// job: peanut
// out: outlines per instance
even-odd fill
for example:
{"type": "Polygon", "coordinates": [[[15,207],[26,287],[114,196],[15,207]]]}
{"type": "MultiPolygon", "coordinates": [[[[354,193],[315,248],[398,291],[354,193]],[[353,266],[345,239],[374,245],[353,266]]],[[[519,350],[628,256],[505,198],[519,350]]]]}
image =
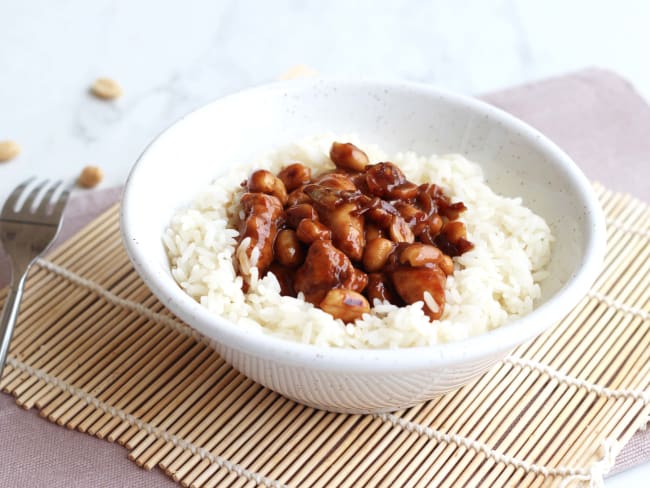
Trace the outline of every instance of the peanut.
{"type": "Polygon", "coordinates": [[[10,160],[16,157],[20,152],[20,147],[15,141],[9,140],[4,141],[0,141],[0,162],[5,162],[10,160]]]}
{"type": "Polygon", "coordinates": [[[100,167],[94,166],[85,166],[77,179],[77,185],[83,188],[87,188],[88,189],[93,188],[101,182],[103,178],[103,172],[100,167]]]}
{"type": "Polygon", "coordinates": [[[118,83],[114,80],[109,78],[102,77],[95,80],[93,84],[90,89],[91,92],[95,97],[106,100],[112,100],[120,97],[123,93],[122,89],[118,83]]]}

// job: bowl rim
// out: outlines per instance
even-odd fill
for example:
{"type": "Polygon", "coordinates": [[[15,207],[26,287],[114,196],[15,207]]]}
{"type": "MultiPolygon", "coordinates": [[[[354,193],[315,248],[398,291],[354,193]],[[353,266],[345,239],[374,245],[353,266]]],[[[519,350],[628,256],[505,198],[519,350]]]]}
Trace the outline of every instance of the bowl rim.
{"type": "Polygon", "coordinates": [[[130,259],[143,281],[167,308],[193,328],[228,348],[286,364],[331,371],[363,373],[421,370],[452,365],[503,354],[538,335],[561,320],[586,294],[600,272],[605,253],[606,237],[604,216],[591,184],[572,159],[554,143],[540,132],[507,112],[480,100],[425,84],[402,81],[394,81],[324,78],[280,81],[250,88],[216,99],[184,115],[158,134],[144,149],[131,169],[123,189],[120,210],[120,228],[123,242],[130,259]],[[147,252],[139,246],[138,227],[129,209],[139,201],[137,191],[142,165],[153,148],[176,126],[198,113],[212,109],[227,100],[264,92],[302,90],[322,84],[391,90],[406,90],[421,96],[444,98],[448,101],[485,115],[509,129],[514,130],[553,159],[560,163],[587,210],[586,223],[586,248],[577,272],[566,281],[561,288],[530,313],[498,328],[458,341],[436,345],[388,349],[355,349],[305,344],[254,331],[244,329],[208,310],[184,292],[171,276],[156,269],[157,263],[148,264],[147,252]]]}

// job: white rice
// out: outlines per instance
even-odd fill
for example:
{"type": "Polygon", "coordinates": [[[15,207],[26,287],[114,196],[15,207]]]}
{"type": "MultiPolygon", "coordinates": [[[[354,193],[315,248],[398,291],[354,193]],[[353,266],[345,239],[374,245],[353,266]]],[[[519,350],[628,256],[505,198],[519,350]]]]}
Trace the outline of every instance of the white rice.
{"type": "Polygon", "coordinates": [[[522,205],[521,199],[498,196],[484,183],[481,167],[457,154],[423,157],[410,152],[387,156],[376,147],[361,142],[355,137],[336,137],[329,135],[314,137],[280,148],[235,169],[217,180],[198,196],[192,206],[175,214],[163,237],[174,278],[185,291],[209,310],[226,318],[241,327],[299,342],[346,348],[391,348],[421,346],[460,340],[500,326],[532,310],[534,302],[540,295],[539,283],[546,275],[545,268],[550,258],[552,235],[544,220],[522,205]],[[234,224],[242,215],[238,203],[242,190],[240,183],[255,169],[264,168],[276,173],[288,163],[299,161],[311,167],[314,175],[334,167],[328,156],[331,143],[336,140],[353,142],[367,153],[371,162],[392,161],[402,169],[408,179],[416,183],[431,182],[441,186],[454,201],[463,201],[468,209],[460,218],[466,223],[468,239],[476,245],[474,249],[454,259],[456,269],[446,282],[446,307],[441,320],[431,322],[423,312],[421,302],[402,307],[376,301],[370,313],[352,324],[346,324],[302,299],[282,296],[278,282],[272,272],[260,280],[254,260],[250,264],[243,252],[237,253],[237,231],[234,224]],[[233,263],[234,256],[251,276],[251,285],[247,293],[242,292],[242,278],[238,276],[233,263]]]}

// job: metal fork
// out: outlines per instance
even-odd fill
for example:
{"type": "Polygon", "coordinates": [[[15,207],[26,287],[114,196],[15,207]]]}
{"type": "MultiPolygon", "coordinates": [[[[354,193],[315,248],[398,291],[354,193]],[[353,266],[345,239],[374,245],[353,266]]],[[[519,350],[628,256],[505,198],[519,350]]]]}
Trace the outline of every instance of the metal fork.
{"type": "Polygon", "coordinates": [[[0,376],[1,378],[13,331],[17,318],[25,282],[29,269],[36,259],[47,250],[56,237],[63,221],[63,214],[70,192],[67,188],[63,189],[55,199],[53,198],[62,184],[61,181],[51,184],[46,180],[39,183],[28,193],[21,206],[17,208],[19,202],[34,179],[33,177],[18,186],[7,199],[0,214],[0,242],[9,256],[12,271],[9,291],[0,320],[0,376]],[[47,188],[42,198],[38,198],[45,188],[47,188]]]}

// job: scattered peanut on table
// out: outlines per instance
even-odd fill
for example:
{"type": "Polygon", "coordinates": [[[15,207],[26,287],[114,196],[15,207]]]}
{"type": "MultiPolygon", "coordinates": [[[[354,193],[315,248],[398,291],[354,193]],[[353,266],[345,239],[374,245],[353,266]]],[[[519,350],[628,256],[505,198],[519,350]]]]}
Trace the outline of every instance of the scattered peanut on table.
{"type": "Polygon", "coordinates": [[[308,167],[296,162],[287,165],[276,175],[266,170],[255,170],[242,185],[246,190],[241,199],[245,217],[240,224],[240,247],[262,276],[269,271],[274,272],[284,295],[298,296],[345,322],[353,322],[369,311],[376,300],[402,305],[423,301],[423,311],[432,319],[439,319],[444,311],[446,278],[455,270],[452,258],[474,248],[467,238],[465,224],[457,219],[466,208],[462,202],[452,203],[441,188],[431,183],[418,185],[407,180],[399,167],[389,162],[371,164],[365,152],[350,143],[333,142],[329,155],[336,169],[313,177],[308,167]]]}
{"type": "Polygon", "coordinates": [[[90,89],[91,92],[95,97],[106,100],[112,100],[120,97],[123,93],[121,86],[114,80],[110,78],[102,77],[95,80],[90,89]]]}
{"type": "Polygon", "coordinates": [[[94,166],[85,166],[77,179],[78,186],[89,189],[95,187],[102,181],[103,177],[103,172],[100,167],[94,166]]]}
{"type": "Polygon", "coordinates": [[[9,140],[0,141],[0,162],[6,162],[16,157],[20,152],[20,146],[15,141],[9,140]]]}

